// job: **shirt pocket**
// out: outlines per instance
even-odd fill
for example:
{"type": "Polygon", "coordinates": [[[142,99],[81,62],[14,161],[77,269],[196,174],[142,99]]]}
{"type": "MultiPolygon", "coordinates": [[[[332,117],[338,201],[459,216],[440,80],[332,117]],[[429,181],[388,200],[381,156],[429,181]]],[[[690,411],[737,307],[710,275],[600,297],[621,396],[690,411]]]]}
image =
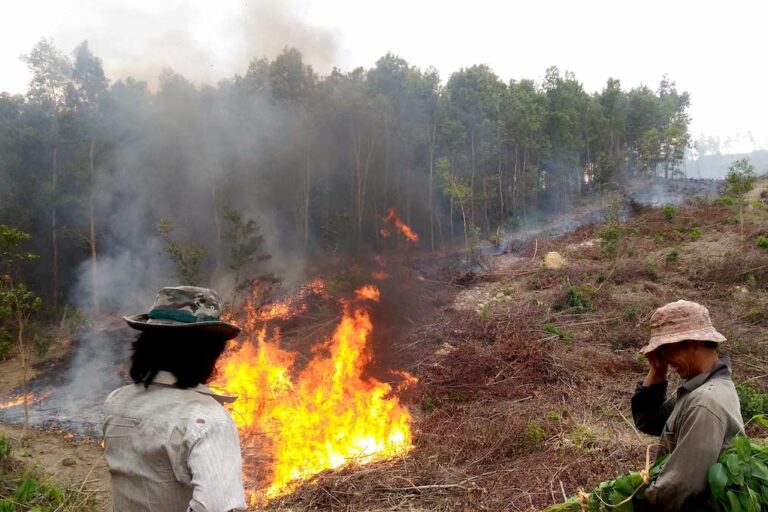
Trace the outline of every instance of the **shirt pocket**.
{"type": "Polygon", "coordinates": [[[660,443],[665,453],[669,453],[673,451],[676,445],[677,441],[677,435],[672,421],[668,420],[665,425],[660,438],[660,443]]]}

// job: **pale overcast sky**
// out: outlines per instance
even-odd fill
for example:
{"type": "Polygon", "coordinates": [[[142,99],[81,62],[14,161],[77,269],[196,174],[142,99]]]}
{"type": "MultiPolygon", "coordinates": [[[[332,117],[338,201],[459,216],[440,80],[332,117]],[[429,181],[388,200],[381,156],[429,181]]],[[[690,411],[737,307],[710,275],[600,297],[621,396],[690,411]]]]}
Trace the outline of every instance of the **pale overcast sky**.
{"type": "Polygon", "coordinates": [[[642,83],[654,88],[665,73],[692,96],[693,133],[737,139],[729,148],[734,151],[768,147],[768,109],[766,102],[765,26],[768,3],[759,1],[605,0],[471,1],[431,0],[239,0],[5,0],[0,25],[0,91],[22,93],[30,76],[18,55],[28,52],[40,37],[52,37],[57,46],[68,53],[84,38],[102,59],[111,80],[130,75],[153,82],[162,67],[169,67],[195,81],[209,83],[244,71],[250,58],[273,55],[286,45],[297,46],[320,73],[335,65],[346,71],[357,66],[371,67],[377,58],[390,51],[421,67],[435,66],[445,80],[454,70],[479,63],[489,64],[505,81],[511,78],[541,79],[549,65],[573,71],[589,92],[600,90],[609,76],[619,78],[626,89],[642,83]]]}

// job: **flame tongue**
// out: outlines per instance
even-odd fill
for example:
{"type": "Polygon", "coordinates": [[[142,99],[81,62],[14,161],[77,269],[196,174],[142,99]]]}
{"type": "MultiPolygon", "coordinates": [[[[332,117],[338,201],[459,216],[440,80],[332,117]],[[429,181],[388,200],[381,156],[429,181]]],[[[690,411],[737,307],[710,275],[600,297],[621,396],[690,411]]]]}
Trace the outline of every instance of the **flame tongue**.
{"type": "Polygon", "coordinates": [[[366,303],[379,300],[379,289],[370,285],[357,290],[355,300],[343,302],[343,316],[330,339],[313,348],[314,356],[294,380],[291,376],[297,355],[279,348],[279,336],[268,340],[263,329],[258,333],[256,346],[246,343],[225,361],[220,384],[229,392],[241,397],[232,407],[233,416],[244,436],[256,433],[263,434],[266,440],[264,447],[272,457],[270,481],[265,493],[269,498],[288,490],[294,480],[306,478],[326,469],[336,468],[348,462],[365,463],[405,452],[411,447],[410,414],[392,394],[391,385],[362,375],[371,360],[369,337],[373,327],[366,303]]]}
{"type": "MultiPolygon", "coordinates": [[[[409,241],[415,244],[419,242],[419,236],[406,224],[399,218],[395,209],[393,208],[388,208],[386,216],[382,219],[386,223],[392,223],[399,232],[409,241]]],[[[379,233],[385,238],[391,236],[390,230],[382,228],[379,233]]]]}

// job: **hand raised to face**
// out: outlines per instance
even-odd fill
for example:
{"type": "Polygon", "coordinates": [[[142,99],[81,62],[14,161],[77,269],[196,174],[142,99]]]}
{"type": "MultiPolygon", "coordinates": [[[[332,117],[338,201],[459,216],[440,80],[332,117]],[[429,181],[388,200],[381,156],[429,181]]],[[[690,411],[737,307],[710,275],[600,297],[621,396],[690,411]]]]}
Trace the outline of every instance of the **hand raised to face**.
{"type": "Polygon", "coordinates": [[[649,372],[644,381],[644,385],[648,386],[666,381],[669,366],[667,361],[663,356],[663,350],[659,349],[655,350],[646,354],[645,354],[650,366],[649,372]]]}

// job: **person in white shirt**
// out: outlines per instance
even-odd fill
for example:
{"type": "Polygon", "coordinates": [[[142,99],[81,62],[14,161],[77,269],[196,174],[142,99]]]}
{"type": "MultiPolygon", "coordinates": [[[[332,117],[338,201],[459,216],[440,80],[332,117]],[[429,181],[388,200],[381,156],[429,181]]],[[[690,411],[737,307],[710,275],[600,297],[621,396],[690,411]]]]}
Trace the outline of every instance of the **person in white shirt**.
{"type": "Polygon", "coordinates": [[[112,478],[113,512],[228,512],[246,509],[242,475],[242,462],[238,431],[229,413],[222,404],[235,399],[213,393],[205,384],[212,378],[217,360],[223,352],[227,341],[237,336],[241,330],[236,326],[220,320],[221,308],[219,296],[210,289],[185,286],[162,288],[150,313],[124,318],[130,326],[141,331],[134,343],[130,376],[135,383],[115,390],[106,398],[104,432],[106,458],[112,478]]]}

